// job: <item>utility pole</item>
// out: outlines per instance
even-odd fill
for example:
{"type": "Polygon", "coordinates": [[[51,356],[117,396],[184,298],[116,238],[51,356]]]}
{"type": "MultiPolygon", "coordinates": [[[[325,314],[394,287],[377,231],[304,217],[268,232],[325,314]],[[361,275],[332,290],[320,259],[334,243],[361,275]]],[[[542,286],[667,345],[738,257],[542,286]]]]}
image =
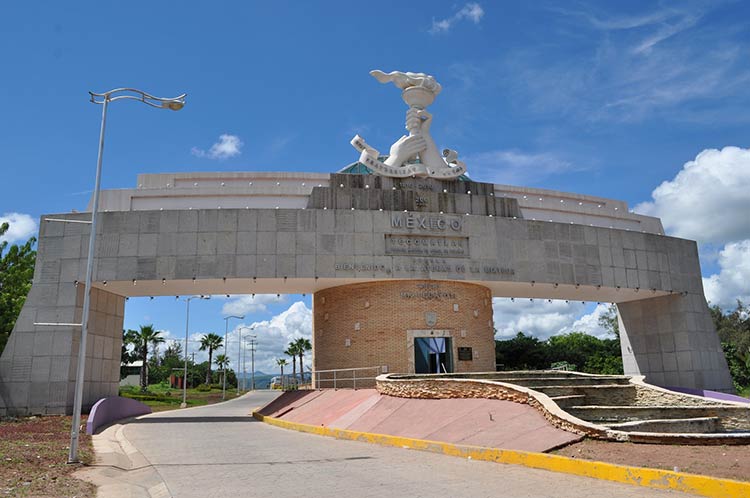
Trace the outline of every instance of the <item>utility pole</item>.
{"type": "MultiPolygon", "coordinates": [[[[238,359],[238,370],[241,366],[243,374],[242,385],[243,383],[243,390],[245,386],[246,369],[245,371],[245,358],[246,354],[242,337],[242,330],[245,329],[251,331],[255,329],[255,325],[249,327],[238,327],[239,336],[238,359]]],[[[240,390],[240,383],[238,378],[238,385],[237,392],[239,396],[240,390]]],[[[250,335],[251,339],[255,339],[258,337],[254,335],[250,335]]]]}
{"type": "Polygon", "coordinates": [[[256,343],[255,336],[251,336],[254,337],[250,340],[251,362],[251,390],[255,391],[255,374],[254,359],[254,355],[256,343]]]}

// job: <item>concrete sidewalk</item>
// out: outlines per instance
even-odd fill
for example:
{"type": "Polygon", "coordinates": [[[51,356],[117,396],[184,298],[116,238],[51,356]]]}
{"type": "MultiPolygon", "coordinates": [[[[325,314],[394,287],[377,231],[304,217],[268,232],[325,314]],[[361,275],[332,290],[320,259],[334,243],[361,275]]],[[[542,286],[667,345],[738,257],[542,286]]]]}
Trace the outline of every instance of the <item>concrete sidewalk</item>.
{"type": "Polygon", "coordinates": [[[255,421],[249,414],[254,409],[272,400],[278,393],[258,391],[228,402],[204,407],[152,414],[138,418],[109,434],[127,456],[126,461],[137,464],[129,470],[119,470],[108,467],[98,469],[99,475],[120,481],[118,486],[110,482],[99,490],[102,497],[209,497],[232,496],[277,497],[281,495],[308,497],[362,497],[405,496],[438,498],[443,497],[533,497],[580,498],[582,493],[610,498],[678,496],[682,495],[515,466],[468,460],[436,454],[338,440],[284,430],[255,421]]]}

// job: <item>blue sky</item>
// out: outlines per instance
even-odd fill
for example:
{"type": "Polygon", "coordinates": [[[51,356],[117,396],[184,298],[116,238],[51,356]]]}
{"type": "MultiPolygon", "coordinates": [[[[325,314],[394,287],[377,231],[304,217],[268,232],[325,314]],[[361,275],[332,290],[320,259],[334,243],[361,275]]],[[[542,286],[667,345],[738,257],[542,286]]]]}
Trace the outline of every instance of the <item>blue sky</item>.
{"type": "MultiPolygon", "coordinates": [[[[699,241],[708,298],[729,307],[737,296],[748,299],[750,283],[750,153],[747,149],[750,120],[750,7],[744,2],[439,2],[240,2],[178,3],[30,2],[4,4],[0,25],[0,145],[3,176],[0,217],[14,222],[13,241],[34,234],[39,215],[85,208],[92,187],[101,109],[87,102],[87,92],[131,85],[165,97],[188,92],[188,103],[180,113],[161,112],[130,102],[120,102],[110,108],[104,163],[104,188],[134,187],[137,174],[171,171],[335,171],[359,157],[348,142],[356,132],[383,150],[402,132],[404,106],[392,88],[375,82],[368,74],[370,69],[423,71],[434,75],[444,88],[431,110],[435,117],[433,133],[440,145],[458,150],[475,180],[556,189],[623,199],[638,211],[662,217],[668,233],[699,241]]],[[[593,306],[571,308],[555,302],[526,308],[496,302],[497,319],[507,331],[521,327],[542,336],[595,319],[593,306]]],[[[184,330],[183,304],[131,299],[126,326],[134,326],[148,319],[177,336],[184,330]]],[[[286,318],[305,328],[299,301],[309,310],[310,297],[288,296],[282,301],[255,306],[247,323],[270,321],[297,306],[286,318]]],[[[196,330],[223,329],[221,315],[224,299],[194,305],[196,330]]],[[[301,328],[282,332],[279,338],[310,333],[301,328]]]]}

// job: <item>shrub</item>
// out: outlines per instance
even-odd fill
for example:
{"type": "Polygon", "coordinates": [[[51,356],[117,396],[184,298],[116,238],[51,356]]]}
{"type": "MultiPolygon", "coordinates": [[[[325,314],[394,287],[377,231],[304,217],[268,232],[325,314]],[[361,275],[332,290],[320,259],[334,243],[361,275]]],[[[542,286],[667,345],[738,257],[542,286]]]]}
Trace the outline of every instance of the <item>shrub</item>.
{"type": "Polygon", "coordinates": [[[198,385],[195,389],[199,392],[207,392],[211,391],[211,385],[205,384],[206,383],[198,385]]]}

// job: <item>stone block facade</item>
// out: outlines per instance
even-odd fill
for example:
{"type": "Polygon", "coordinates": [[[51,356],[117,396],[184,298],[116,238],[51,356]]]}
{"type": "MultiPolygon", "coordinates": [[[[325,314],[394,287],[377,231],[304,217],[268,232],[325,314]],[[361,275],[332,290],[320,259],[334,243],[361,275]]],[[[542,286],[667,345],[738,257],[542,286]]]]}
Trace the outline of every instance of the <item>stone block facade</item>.
{"type": "MultiPolygon", "coordinates": [[[[368,175],[331,175],[331,181],[316,186],[304,207],[290,209],[254,208],[248,200],[246,209],[161,209],[100,212],[94,270],[94,304],[84,405],[92,405],[100,396],[116,394],[124,299],[129,296],[204,294],[314,293],[316,369],[384,366],[399,372],[410,372],[407,331],[452,337],[453,347],[473,347],[471,366],[453,354],[456,371],[493,370],[491,297],[500,296],[618,303],[626,375],[645,375],[649,382],[679,387],[732,391],[731,379],[705,302],[696,243],[655,233],[536,219],[518,207],[532,199],[498,198],[498,186],[483,183],[417,179],[391,180],[368,175]],[[370,310],[377,306],[384,324],[373,323],[375,313],[363,307],[369,293],[387,289],[390,297],[413,291],[420,281],[468,298],[466,302],[384,298],[382,306],[370,298],[370,310]],[[394,334],[382,344],[387,349],[393,338],[394,355],[373,354],[378,334],[394,334]],[[349,309],[328,310],[328,325],[323,310],[334,303],[352,304],[349,309]],[[426,325],[425,312],[438,313],[435,326],[426,325]],[[319,301],[329,293],[343,293],[325,305],[319,301]]],[[[72,379],[80,329],[70,326],[46,327],[34,323],[80,323],[81,287],[75,283],[84,279],[90,225],[43,221],[32,288],[0,362],[0,413],[56,413],[72,410],[72,379]]],[[[54,214],[54,218],[82,221],[90,219],[90,213],[54,214]]],[[[551,203],[535,191],[539,204],[551,203]]],[[[590,211],[603,210],[605,206],[597,203],[590,211]]]]}

